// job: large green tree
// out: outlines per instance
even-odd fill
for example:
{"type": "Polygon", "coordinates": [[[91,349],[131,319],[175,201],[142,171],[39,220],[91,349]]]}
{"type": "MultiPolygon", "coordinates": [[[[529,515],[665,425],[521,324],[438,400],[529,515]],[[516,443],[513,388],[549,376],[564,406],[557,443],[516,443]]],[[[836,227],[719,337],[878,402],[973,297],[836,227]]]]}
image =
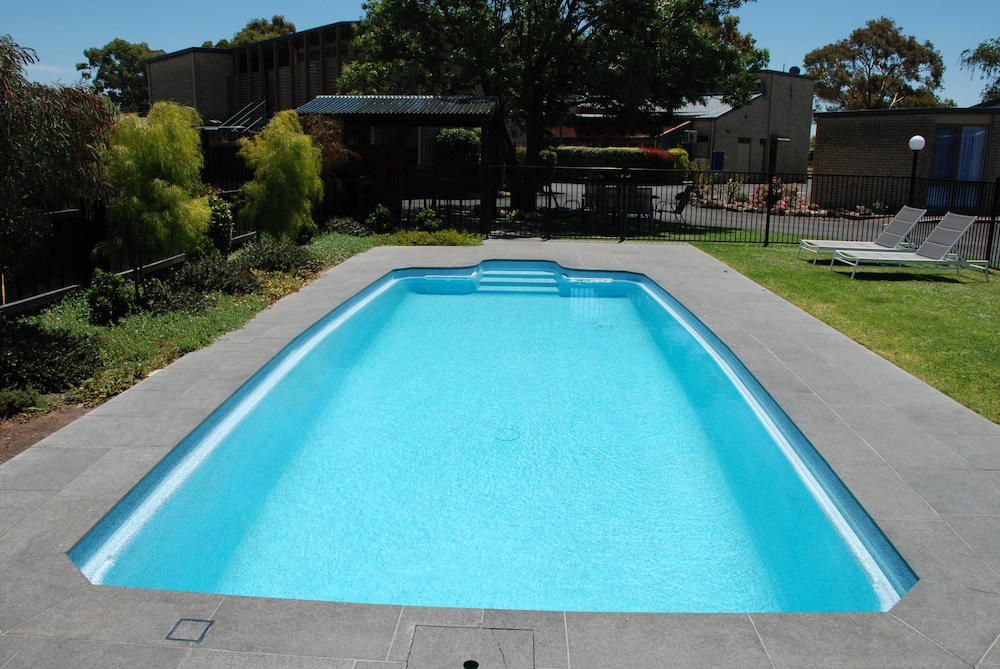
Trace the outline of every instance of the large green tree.
{"type": "Polygon", "coordinates": [[[113,129],[109,148],[105,151],[102,162],[113,191],[108,203],[107,216],[109,238],[102,251],[125,251],[137,277],[135,284],[138,291],[143,266],[146,262],[180,252],[208,230],[211,210],[200,179],[203,159],[199,127],[201,120],[196,110],[167,102],[157,102],[145,118],[130,113],[119,118],[113,129]]]}
{"type": "MultiPolygon", "coordinates": [[[[364,57],[346,67],[339,83],[342,93],[390,93],[483,94],[496,97],[503,120],[524,129],[528,164],[536,164],[549,127],[561,123],[574,103],[591,103],[621,119],[624,124],[635,127],[710,92],[723,92],[732,102],[745,102],[757,80],[753,72],[766,64],[767,52],[755,48],[752,38],[739,33],[734,12],[743,0],[452,0],[369,0],[364,6],[367,14],[358,26],[355,45],[364,57]]],[[[510,162],[514,155],[508,136],[505,157],[510,162]]]]}
{"type": "Polygon", "coordinates": [[[980,98],[985,101],[995,98],[1000,98],[1000,38],[994,38],[981,43],[971,50],[963,51],[960,61],[962,67],[980,71],[981,78],[987,81],[980,98]]]}
{"type": "MultiPolygon", "coordinates": [[[[286,20],[283,15],[275,15],[269,20],[263,17],[250,20],[243,29],[234,35],[232,39],[221,39],[213,45],[219,48],[237,47],[295,33],[296,29],[294,24],[286,20]]],[[[212,41],[204,43],[204,47],[213,47],[212,41]]]]}
{"type": "Polygon", "coordinates": [[[303,231],[313,226],[311,214],[313,204],[323,197],[321,174],[323,166],[323,152],[303,130],[295,110],[286,110],[276,114],[262,131],[253,137],[240,139],[239,154],[254,174],[253,179],[243,186],[241,216],[256,224],[258,230],[267,232],[277,237],[283,236],[294,239],[303,231]]]}
{"type": "Polygon", "coordinates": [[[35,52],[14,42],[10,35],[1,35],[0,40],[0,273],[14,274],[29,258],[35,244],[43,238],[49,226],[47,214],[58,209],[91,205],[102,197],[104,183],[98,160],[100,148],[106,144],[112,117],[98,96],[80,87],[53,86],[31,83],[25,77],[25,67],[37,61],[35,52]]]}
{"type": "Polygon", "coordinates": [[[150,58],[164,54],[164,50],[153,50],[145,43],[132,43],[117,37],[103,47],[86,49],[83,54],[87,59],[87,63],[78,63],[76,67],[84,81],[89,82],[98,94],[106,95],[122,112],[144,114],[150,107],[145,61],[150,58]]]}
{"type": "Polygon", "coordinates": [[[944,67],[940,54],[929,41],[919,42],[912,36],[903,36],[900,27],[891,19],[883,17],[866,22],[864,27],[854,30],[849,37],[809,52],[804,58],[807,74],[816,78],[815,94],[831,110],[849,110],[953,106],[953,101],[940,99],[936,92],[941,88],[944,67]]]}

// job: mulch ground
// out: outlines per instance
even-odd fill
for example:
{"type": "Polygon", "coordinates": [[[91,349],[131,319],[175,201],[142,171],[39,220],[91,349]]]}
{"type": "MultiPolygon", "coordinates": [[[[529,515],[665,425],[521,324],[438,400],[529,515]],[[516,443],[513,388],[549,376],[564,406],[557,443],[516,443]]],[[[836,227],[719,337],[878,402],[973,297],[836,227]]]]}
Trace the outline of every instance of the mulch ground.
{"type": "Polygon", "coordinates": [[[90,408],[77,405],[63,405],[43,414],[31,415],[22,415],[0,421],[0,463],[5,462],[51,434],[89,412],[90,408]]]}

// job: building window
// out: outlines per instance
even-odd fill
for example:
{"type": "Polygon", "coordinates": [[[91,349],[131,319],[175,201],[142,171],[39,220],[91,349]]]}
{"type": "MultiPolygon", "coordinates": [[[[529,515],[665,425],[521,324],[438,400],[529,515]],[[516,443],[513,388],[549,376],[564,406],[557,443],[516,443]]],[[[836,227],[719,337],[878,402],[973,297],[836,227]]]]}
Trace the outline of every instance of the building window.
{"type": "MultiPolygon", "coordinates": [[[[930,173],[930,179],[935,180],[981,181],[987,144],[987,126],[938,126],[935,130],[935,140],[930,173]]],[[[927,202],[929,206],[949,209],[975,206],[977,200],[981,194],[979,189],[971,185],[932,183],[928,185],[927,202]]]]}
{"type": "Polygon", "coordinates": [[[967,181],[976,181],[981,180],[987,140],[987,126],[938,126],[935,131],[935,140],[930,177],[934,179],[953,179],[967,181]]]}

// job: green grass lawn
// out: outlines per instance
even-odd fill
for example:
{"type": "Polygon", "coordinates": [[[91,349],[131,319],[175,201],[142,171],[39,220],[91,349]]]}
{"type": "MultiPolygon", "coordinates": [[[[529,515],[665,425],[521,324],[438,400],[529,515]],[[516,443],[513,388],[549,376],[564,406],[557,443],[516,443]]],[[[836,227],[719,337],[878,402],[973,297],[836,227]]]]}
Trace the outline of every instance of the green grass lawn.
{"type": "Polygon", "coordinates": [[[722,243],[698,243],[694,245],[900,367],[992,421],[1000,424],[1000,282],[986,282],[982,272],[964,270],[959,278],[954,271],[913,269],[864,269],[851,281],[846,265],[831,273],[828,261],[795,260],[797,246],[786,245],[765,247],[758,245],[722,243]]]}

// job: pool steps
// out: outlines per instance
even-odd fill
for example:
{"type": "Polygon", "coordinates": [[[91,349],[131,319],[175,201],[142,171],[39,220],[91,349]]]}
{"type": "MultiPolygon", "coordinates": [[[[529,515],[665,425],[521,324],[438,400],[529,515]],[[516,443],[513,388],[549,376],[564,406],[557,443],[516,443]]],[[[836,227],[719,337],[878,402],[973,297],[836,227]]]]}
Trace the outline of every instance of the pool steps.
{"type": "Polygon", "coordinates": [[[478,290],[486,292],[526,292],[559,293],[559,282],[552,271],[526,270],[485,270],[480,273],[478,290]]]}

